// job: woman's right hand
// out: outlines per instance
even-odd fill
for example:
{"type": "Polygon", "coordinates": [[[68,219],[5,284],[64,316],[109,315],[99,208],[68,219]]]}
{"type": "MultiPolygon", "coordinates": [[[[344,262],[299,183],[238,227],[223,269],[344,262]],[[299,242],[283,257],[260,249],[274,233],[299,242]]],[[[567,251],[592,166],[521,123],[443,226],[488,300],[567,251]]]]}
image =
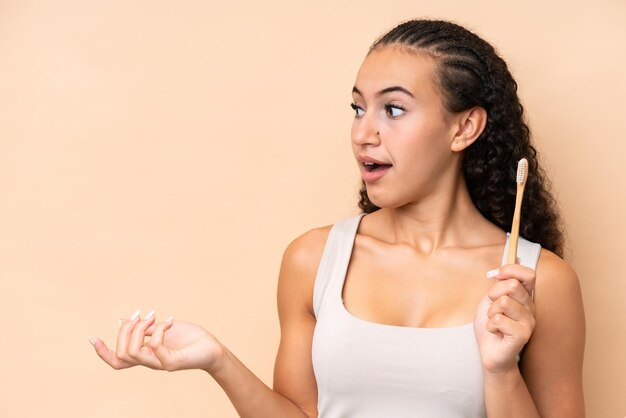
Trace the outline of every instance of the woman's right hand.
{"type": "Polygon", "coordinates": [[[118,333],[115,351],[109,349],[101,339],[94,337],[89,338],[99,357],[114,369],[123,369],[137,365],[141,365],[154,369],[171,371],[187,369],[201,369],[211,373],[218,368],[225,351],[223,345],[212,335],[203,328],[194,324],[169,319],[157,323],[153,310],[144,318],[140,318],[138,311],[129,318],[122,320],[118,333]]]}

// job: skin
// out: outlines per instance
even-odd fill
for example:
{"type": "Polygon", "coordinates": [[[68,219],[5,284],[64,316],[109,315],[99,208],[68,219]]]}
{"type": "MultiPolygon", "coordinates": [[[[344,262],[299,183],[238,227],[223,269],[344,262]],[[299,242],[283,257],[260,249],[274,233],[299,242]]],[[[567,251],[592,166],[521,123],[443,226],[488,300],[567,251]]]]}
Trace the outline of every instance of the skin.
{"type": "MultiPolygon", "coordinates": [[[[355,158],[365,155],[393,165],[382,179],[367,184],[369,199],[382,209],[364,217],[359,227],[343,291],[345,308],[360,319],[386,324],[419,327],[451,327],[473,322],[483,367],[486,405],[489,417],[583,417],[582,368],[585,327],[580,287],[575,271],[556,255],[542,248],[536,272],[519,264],[500,266],[506,233],[485,219],[472,204],[460,170],[463,151],[477,140],[485,125],[486,113],[481,107],[454,114],[445,111],[435,74],[436,62],[426,53],[389,45],[368,54],[358,73],[353,94],[355,116],[351,136],[355,158]],[[519,366],[515,357],[523,349],[519,366]]],[[[317,388],[311,361],[311,346],[315,320],[312,307],[314,279],[331,226],[311,230],[296,239],[286,248],[281,266],[277,293],[281,338],[275,366],[273,390],[265,385],[210,333],[196,325],[178,321],[156,322],[155,317],[126,319],[120,326],[116,350],[109,349],[101,339],[92,339],[98,355],[116,370],[140,364],[155,369],[174,370],[196,368],[207,371],[223,388],[242,417],[317,417],[317,388]]]]}

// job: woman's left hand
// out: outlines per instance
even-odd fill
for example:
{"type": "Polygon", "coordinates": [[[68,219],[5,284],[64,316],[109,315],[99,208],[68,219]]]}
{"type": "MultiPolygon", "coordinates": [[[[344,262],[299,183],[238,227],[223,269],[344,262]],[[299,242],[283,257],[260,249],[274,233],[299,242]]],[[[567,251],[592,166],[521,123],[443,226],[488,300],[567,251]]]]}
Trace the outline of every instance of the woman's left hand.
{"type": "Polygon", "coordinates": [[[486,371],[497,373],[508,371],[513,367],[517,367],[517,356],[532,335],[535,325],[535,309],[532,296],[535,285],[535,270],[516,264],[507,264],[489,272],[488,277],[496,279],[479,305],[474,322],[474,331],[479,348],[483,367],[486,371]]]}

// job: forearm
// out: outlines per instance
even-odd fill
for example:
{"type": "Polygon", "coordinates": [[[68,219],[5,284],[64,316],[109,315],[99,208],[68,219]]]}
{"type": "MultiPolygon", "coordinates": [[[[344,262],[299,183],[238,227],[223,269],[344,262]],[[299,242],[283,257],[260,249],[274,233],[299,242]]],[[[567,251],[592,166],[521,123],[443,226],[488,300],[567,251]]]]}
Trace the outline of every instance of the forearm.
{"type": "Polygon", "coordinates": [[[290,400],[268,387],[225,347],[218,369],[210,372],[211,375],[223,389],[242,418],[252,417],[257,418],[309,418],[306,414],[290,400]]]}
{"type": "Polygon", "coordinates": [[[487,415],[490,418],[498,418],[502,417],[511,418],[521,417],[526,418],[541,418],[539,413],[518,368],[516,367],[510,371],[497,374],[485,371],[484,374],[484,392],[487,415]]]}

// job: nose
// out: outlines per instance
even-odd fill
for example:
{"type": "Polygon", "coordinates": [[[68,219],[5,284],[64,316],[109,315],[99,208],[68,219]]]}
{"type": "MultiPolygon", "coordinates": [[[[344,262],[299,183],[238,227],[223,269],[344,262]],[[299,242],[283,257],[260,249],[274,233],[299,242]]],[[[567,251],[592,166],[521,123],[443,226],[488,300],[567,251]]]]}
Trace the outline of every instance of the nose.
{"type": "Polygon", "coordinates": [[[366,113],[359,119],[355,119],[352,126],[351,135],[352,141],[354,145],[362,146],[365,145],[378,145],[380,142],[380,133],[378,124],[374,118],[366,113]]]}

